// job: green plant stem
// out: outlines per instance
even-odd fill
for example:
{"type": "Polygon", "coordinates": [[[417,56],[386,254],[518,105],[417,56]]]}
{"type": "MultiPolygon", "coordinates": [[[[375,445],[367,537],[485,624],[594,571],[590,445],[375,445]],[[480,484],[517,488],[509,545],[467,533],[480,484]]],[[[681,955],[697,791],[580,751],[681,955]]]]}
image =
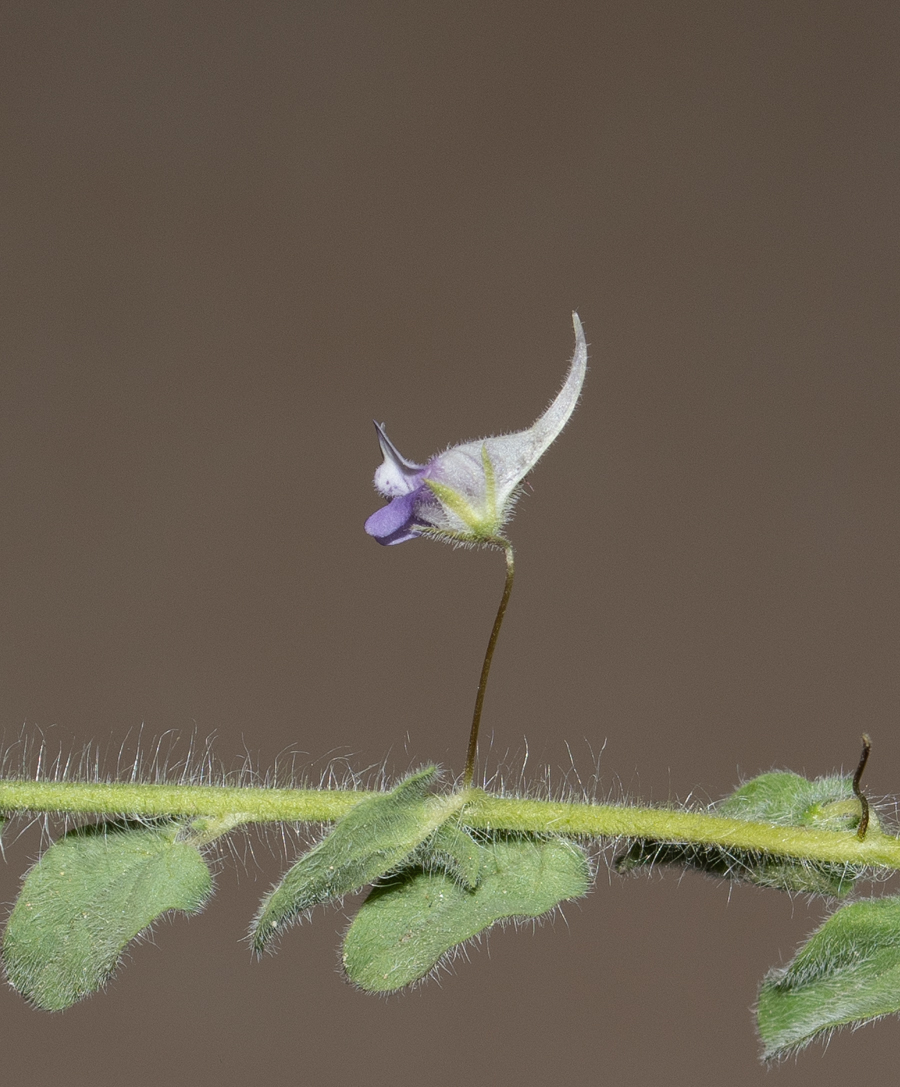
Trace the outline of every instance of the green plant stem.
{"type": "Polygon", "coordinates": [[[484,699],[494,652],[511,593],[514,579],[514,551],[510,542],[502,537],[495,537],[490,541],[494,546],[504,549],[507,571],[503,593],[498,607],[485,655],[477,691],[468,745],[463,782],[464,788],[469,788],[473,781],[479,731],[484,699]]]}
{"type": "MultiPolygon", "coordinates": [[[[642,807],[548,801],[493,796],[480,790],[469,790],[460,820],[470,828],[558,834],[590,838],[624,838],[700,844],[827,862],[900,870],[900,840],[873,827],[861,842],[853,831],[833,832],[742,821],[703,813],[642,807]]],[[[325,822],[337,820],[373,791],[357,790],[280,789],[125,783],[94,783],[0,780],[0,812],[81,814],[99,817],[203,817],[222,820],[225,830],[240,824],[325,822]]]]}
{"type": "Polygon", "coordinates": [[[106,816],[127,815],[150,818],[171,816],[204,817],[246,823],[305,822],[330,822],[340,818],[362,799],[374,793],[365,791],[333,790],[280,789],[156,784],[5,781],[0,780],[0,812],[28,811],[106,816]]]}

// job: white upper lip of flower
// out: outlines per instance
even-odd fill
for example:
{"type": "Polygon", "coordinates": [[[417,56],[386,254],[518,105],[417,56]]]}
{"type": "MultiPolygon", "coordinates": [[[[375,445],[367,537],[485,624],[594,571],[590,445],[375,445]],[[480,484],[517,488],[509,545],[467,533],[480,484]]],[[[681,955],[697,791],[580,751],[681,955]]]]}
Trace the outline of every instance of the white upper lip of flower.
{"type": "Polygon", "coordinates": [[[425,466],[406,460],[398,451],[385,432],[384,424],[375,423],[384,461],[375,472],[374,483],[376,490],[385,497],[394,497],[410,493],[420,484],[422,471],[425,466]]]}

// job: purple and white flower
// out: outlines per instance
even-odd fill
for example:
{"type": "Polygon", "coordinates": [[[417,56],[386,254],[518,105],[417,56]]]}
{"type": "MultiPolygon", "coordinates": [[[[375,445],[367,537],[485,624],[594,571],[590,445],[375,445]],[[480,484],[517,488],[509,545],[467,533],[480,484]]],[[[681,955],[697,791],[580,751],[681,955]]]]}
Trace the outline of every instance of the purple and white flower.
{"type": "Polygon", "coordinates": [[[587,347],[578,314],[572,314],[577,346],[563,387],[540,418],[526,431],[459,444],[431,458],[424,466],[404,458],[386,435],[383,424],[375,424],[384,460],[374,475],[375,489],[390,502],[367,519],[364,530],[384,545],[398,544],[424,534],[460,543],[495,543],[511,515],[524,478],[565,426],[577,403],[586,373],[587,347]]]}

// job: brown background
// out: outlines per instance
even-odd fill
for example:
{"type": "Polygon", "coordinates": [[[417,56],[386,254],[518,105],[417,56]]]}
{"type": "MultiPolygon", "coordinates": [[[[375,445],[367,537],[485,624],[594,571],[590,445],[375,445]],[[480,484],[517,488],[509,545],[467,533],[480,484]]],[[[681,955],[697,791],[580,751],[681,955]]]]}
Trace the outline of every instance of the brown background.
{"type": "MultiPolygon", "coordinates": [[[[48,751],[114,769],[119,748],[152,758],[158,736],[174,762],[211,736],[220,762],[264,771],[292,749],[315,781],[333,758],[395,774],[433,758],[459,771],[480,659],[503,577],[500,557],[415,542],[385,551],[362,533],[378,457],[370,420],[379,417],[408,457],[423,459],[449,443],[528,425],[558,386],[572,349],[570,310],[580,310],[592,347],[583,405],[539,470],[512,526],[520,572],[487,703],[482,763],[488,774],[526,775],[589,783],[601,749],[596,796],[713,799],[756,771],[782,766],[813,775],[855,765],[861,730],[876,741],[868,789],[883,795],[898,788],[897,365],[898,7],[893,3],[237,3],[28,3],[5,8],[3,87],[2,539],[0,688],[6,745],[43,736],[48,751]]],[[[103,994],[58,1017],[34,1012],[5,992],[0,1031],[4,1082],[20,1084],[457,1083],[762,1084],[750,1008],[764,970],[786,959],[825,913],[822,904],[675,875],[626,881],[602,869],[594,895],[535,933],[498,932],[439,982],[387,1001],[357,994],[335,971],[342,911],[322,912],[259,965],[240,942],[256,902],[286,863],[281,846],[251,837],[219,874],[220,894],[202,918],[162,925],[103,994]]],[[[899,1025],[892,1020],[814,1049],[764,1080],[793,1085],[871,1081],[895,1068],[899,1025]]],[[[0,897],[9,902],[40,835],[7,833],[0,897]]]]}

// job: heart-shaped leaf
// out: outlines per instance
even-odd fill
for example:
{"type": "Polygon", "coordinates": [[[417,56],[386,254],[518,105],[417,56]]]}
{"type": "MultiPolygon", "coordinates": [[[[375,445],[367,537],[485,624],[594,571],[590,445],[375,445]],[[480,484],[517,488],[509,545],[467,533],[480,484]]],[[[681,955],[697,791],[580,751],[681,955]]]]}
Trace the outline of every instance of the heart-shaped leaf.
{"type": "Polygon", "coordinates": [[[583,851],[572,842],[558,838],[540,839],[511,835],[488,840],[482,847],[482,867],[478,885],[470,890],[444,873],[414,868],[373,889],[345,936],[343,962],[348,978],[365,991],[384,992],[399,989],[426,976],[448,951],[502,919],[521,917],[539,917],[564,900],[584,895],[590,883],[590,869],[583,851]]]}

